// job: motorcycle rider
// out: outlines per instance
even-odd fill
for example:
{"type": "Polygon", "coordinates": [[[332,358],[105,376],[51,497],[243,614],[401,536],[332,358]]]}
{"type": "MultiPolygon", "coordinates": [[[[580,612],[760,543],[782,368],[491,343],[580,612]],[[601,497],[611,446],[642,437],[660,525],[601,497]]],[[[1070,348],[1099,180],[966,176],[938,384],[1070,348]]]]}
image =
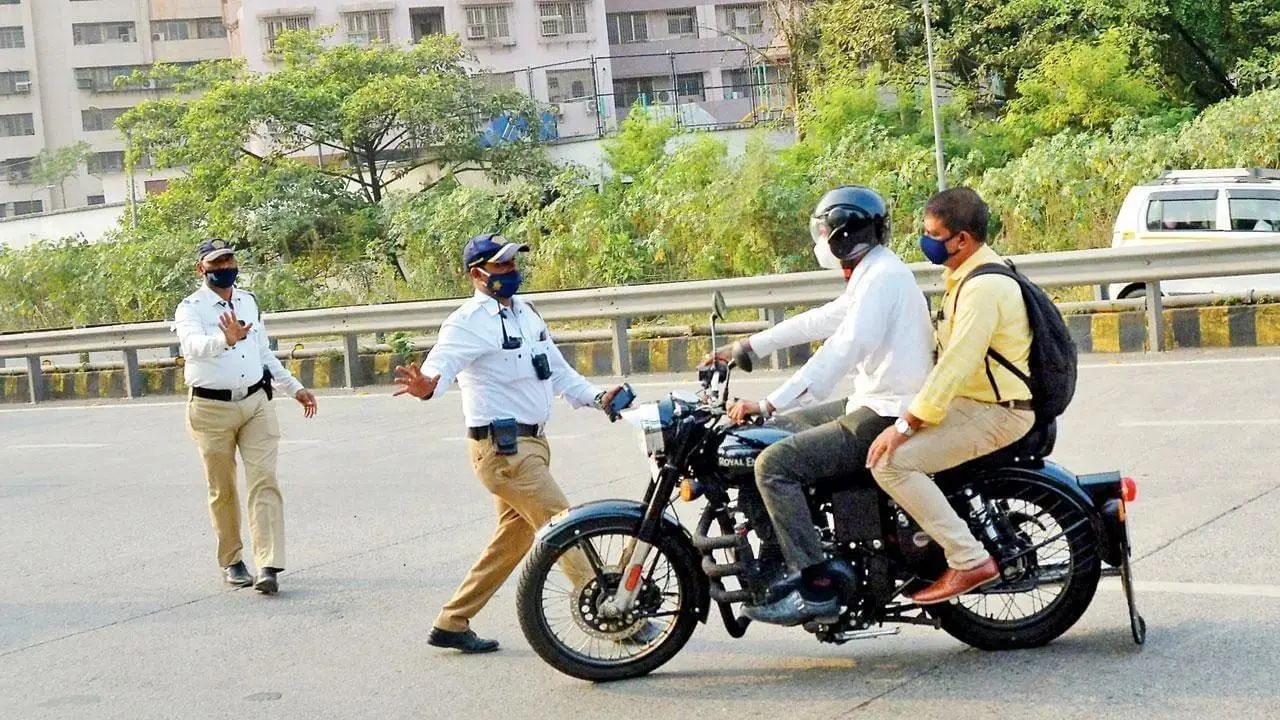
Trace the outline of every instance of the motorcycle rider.
{"type": "Polygon", "coordinates": [[[842,562],[827,560],[807,502],[806,489],[821,480],[863,468],[870,444],[901,415],[932,369],[932,333],[926,300],[909,268],[886,245],[890,237],[889,209],[881,196],[865,186],[843,186],[830,190],[819,202],[809,224],[815,255],[821,267],[843,271],[847,282],[844,292],[831,302],[784,321],[716,353],[718,361],[736,357],[742,365],[783,348],[823,339],[824,344],[797,373],[761,401],[736,401],[727,412],[736,423],[797,408],[809,408],[790,414],[811,427],[767,448],[755,462],[755,478],[774,532],[757,532],[767,541],[772,533],[795,574],[772,583],[762,604],[743,608],[749,618],[785,626],[840,615],[835,580],[846,571],[842,562]],[[846,401],[818,405],[845,375],[852,375],[853,393],[846,401]]]}

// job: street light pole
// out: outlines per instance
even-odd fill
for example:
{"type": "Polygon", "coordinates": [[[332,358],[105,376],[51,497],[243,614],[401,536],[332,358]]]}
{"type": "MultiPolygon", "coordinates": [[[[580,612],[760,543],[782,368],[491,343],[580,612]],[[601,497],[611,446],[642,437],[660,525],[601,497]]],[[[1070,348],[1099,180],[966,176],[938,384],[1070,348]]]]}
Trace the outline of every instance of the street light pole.
{"type": "Polygon", "coordinates": [[[945,162],[942,140],[942,126],[941,122],[934,62],[933,42],[929,0],[922,0],[923,7],[926,39],[927,58],[936,160],[939,192],[946,189],[945,162]]]}

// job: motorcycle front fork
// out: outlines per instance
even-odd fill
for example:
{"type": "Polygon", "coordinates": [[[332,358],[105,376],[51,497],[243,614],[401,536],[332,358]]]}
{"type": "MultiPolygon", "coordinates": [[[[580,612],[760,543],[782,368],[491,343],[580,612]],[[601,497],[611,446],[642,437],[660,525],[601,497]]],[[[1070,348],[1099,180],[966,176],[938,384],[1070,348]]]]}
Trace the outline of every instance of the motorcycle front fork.
{"type": "Polygon", "coordinates": [[[661,519],[670,500],[679,471],[667,464],[660,472],[656,483],[650,486],[645,498],[646,504],[645,514],[636,533],[630,537],[623,551],[620,566],[623,570],[622,579],[615,593],[601,602],[600,611],[606,618],[622,617],[632,610],[643,584],[644,568],[655,543],[661,524],[661,519]]]}

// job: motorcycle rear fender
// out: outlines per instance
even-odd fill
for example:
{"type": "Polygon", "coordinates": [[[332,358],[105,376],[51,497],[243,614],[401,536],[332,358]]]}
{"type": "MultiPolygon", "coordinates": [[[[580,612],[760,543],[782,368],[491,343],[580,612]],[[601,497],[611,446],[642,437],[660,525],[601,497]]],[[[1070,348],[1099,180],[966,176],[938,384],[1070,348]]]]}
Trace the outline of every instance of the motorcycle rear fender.
{"type": "Polygon", "coordinates": [[[1111,474],[1082,476],[1078,477],[1056,463],[1045,461],[1042,467],[1004,467],[985,469],[975,476],[938,476],[945,492],[953,491],[963,484],[973,483],[980,484],[983,479],[998,477],[1017,477],[1058,491],[1073,501],[1087,514],[1092,517],[1101,542],[1101,558],[1110,565],[1116,565],[1123,554],[1123,528],[1117,528],[1114,523],[1107,523],[1104,514],[1104,506],[1108,499],[1119,496],[1119,473],[1114,474],[1114,493],[1109,490],[1105,481],[1111,478],[1111,474]]]}
{"type": "MultiPolygon", "coordinates": [[[[536,533],[536,541],[558,548],[564,548],[574,543],[579,535],[595,530],[612,527],[634,530],[639,528],[645,512],[645,505],[635,501],[618,499],[604,499],[588,502],[568,509],[554,517],[536,533]]],[[[707,620],[710,606],[709,581],[705,574],[700,571],[699,556],[692,542],[691,535],[671,512],[666,511],[661,522],[661,531],[664,535],[675,538],[690,567],[694,568],[698,584],[697,610],[699,619],[703,622],[707,620]]]]}

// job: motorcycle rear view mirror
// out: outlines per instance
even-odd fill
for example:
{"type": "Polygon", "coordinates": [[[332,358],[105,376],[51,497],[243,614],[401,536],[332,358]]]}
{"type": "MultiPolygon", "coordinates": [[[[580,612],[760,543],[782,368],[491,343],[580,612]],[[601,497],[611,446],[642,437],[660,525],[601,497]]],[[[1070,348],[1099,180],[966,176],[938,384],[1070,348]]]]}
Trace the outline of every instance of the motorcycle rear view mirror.
{"type": "Polygon", "coordinates": [[[713,295],[712,304],[714,316],[718,321],[723,322],[727,319],[728,309],[723,295],[720,291],[716,291],[713,295]]]}

